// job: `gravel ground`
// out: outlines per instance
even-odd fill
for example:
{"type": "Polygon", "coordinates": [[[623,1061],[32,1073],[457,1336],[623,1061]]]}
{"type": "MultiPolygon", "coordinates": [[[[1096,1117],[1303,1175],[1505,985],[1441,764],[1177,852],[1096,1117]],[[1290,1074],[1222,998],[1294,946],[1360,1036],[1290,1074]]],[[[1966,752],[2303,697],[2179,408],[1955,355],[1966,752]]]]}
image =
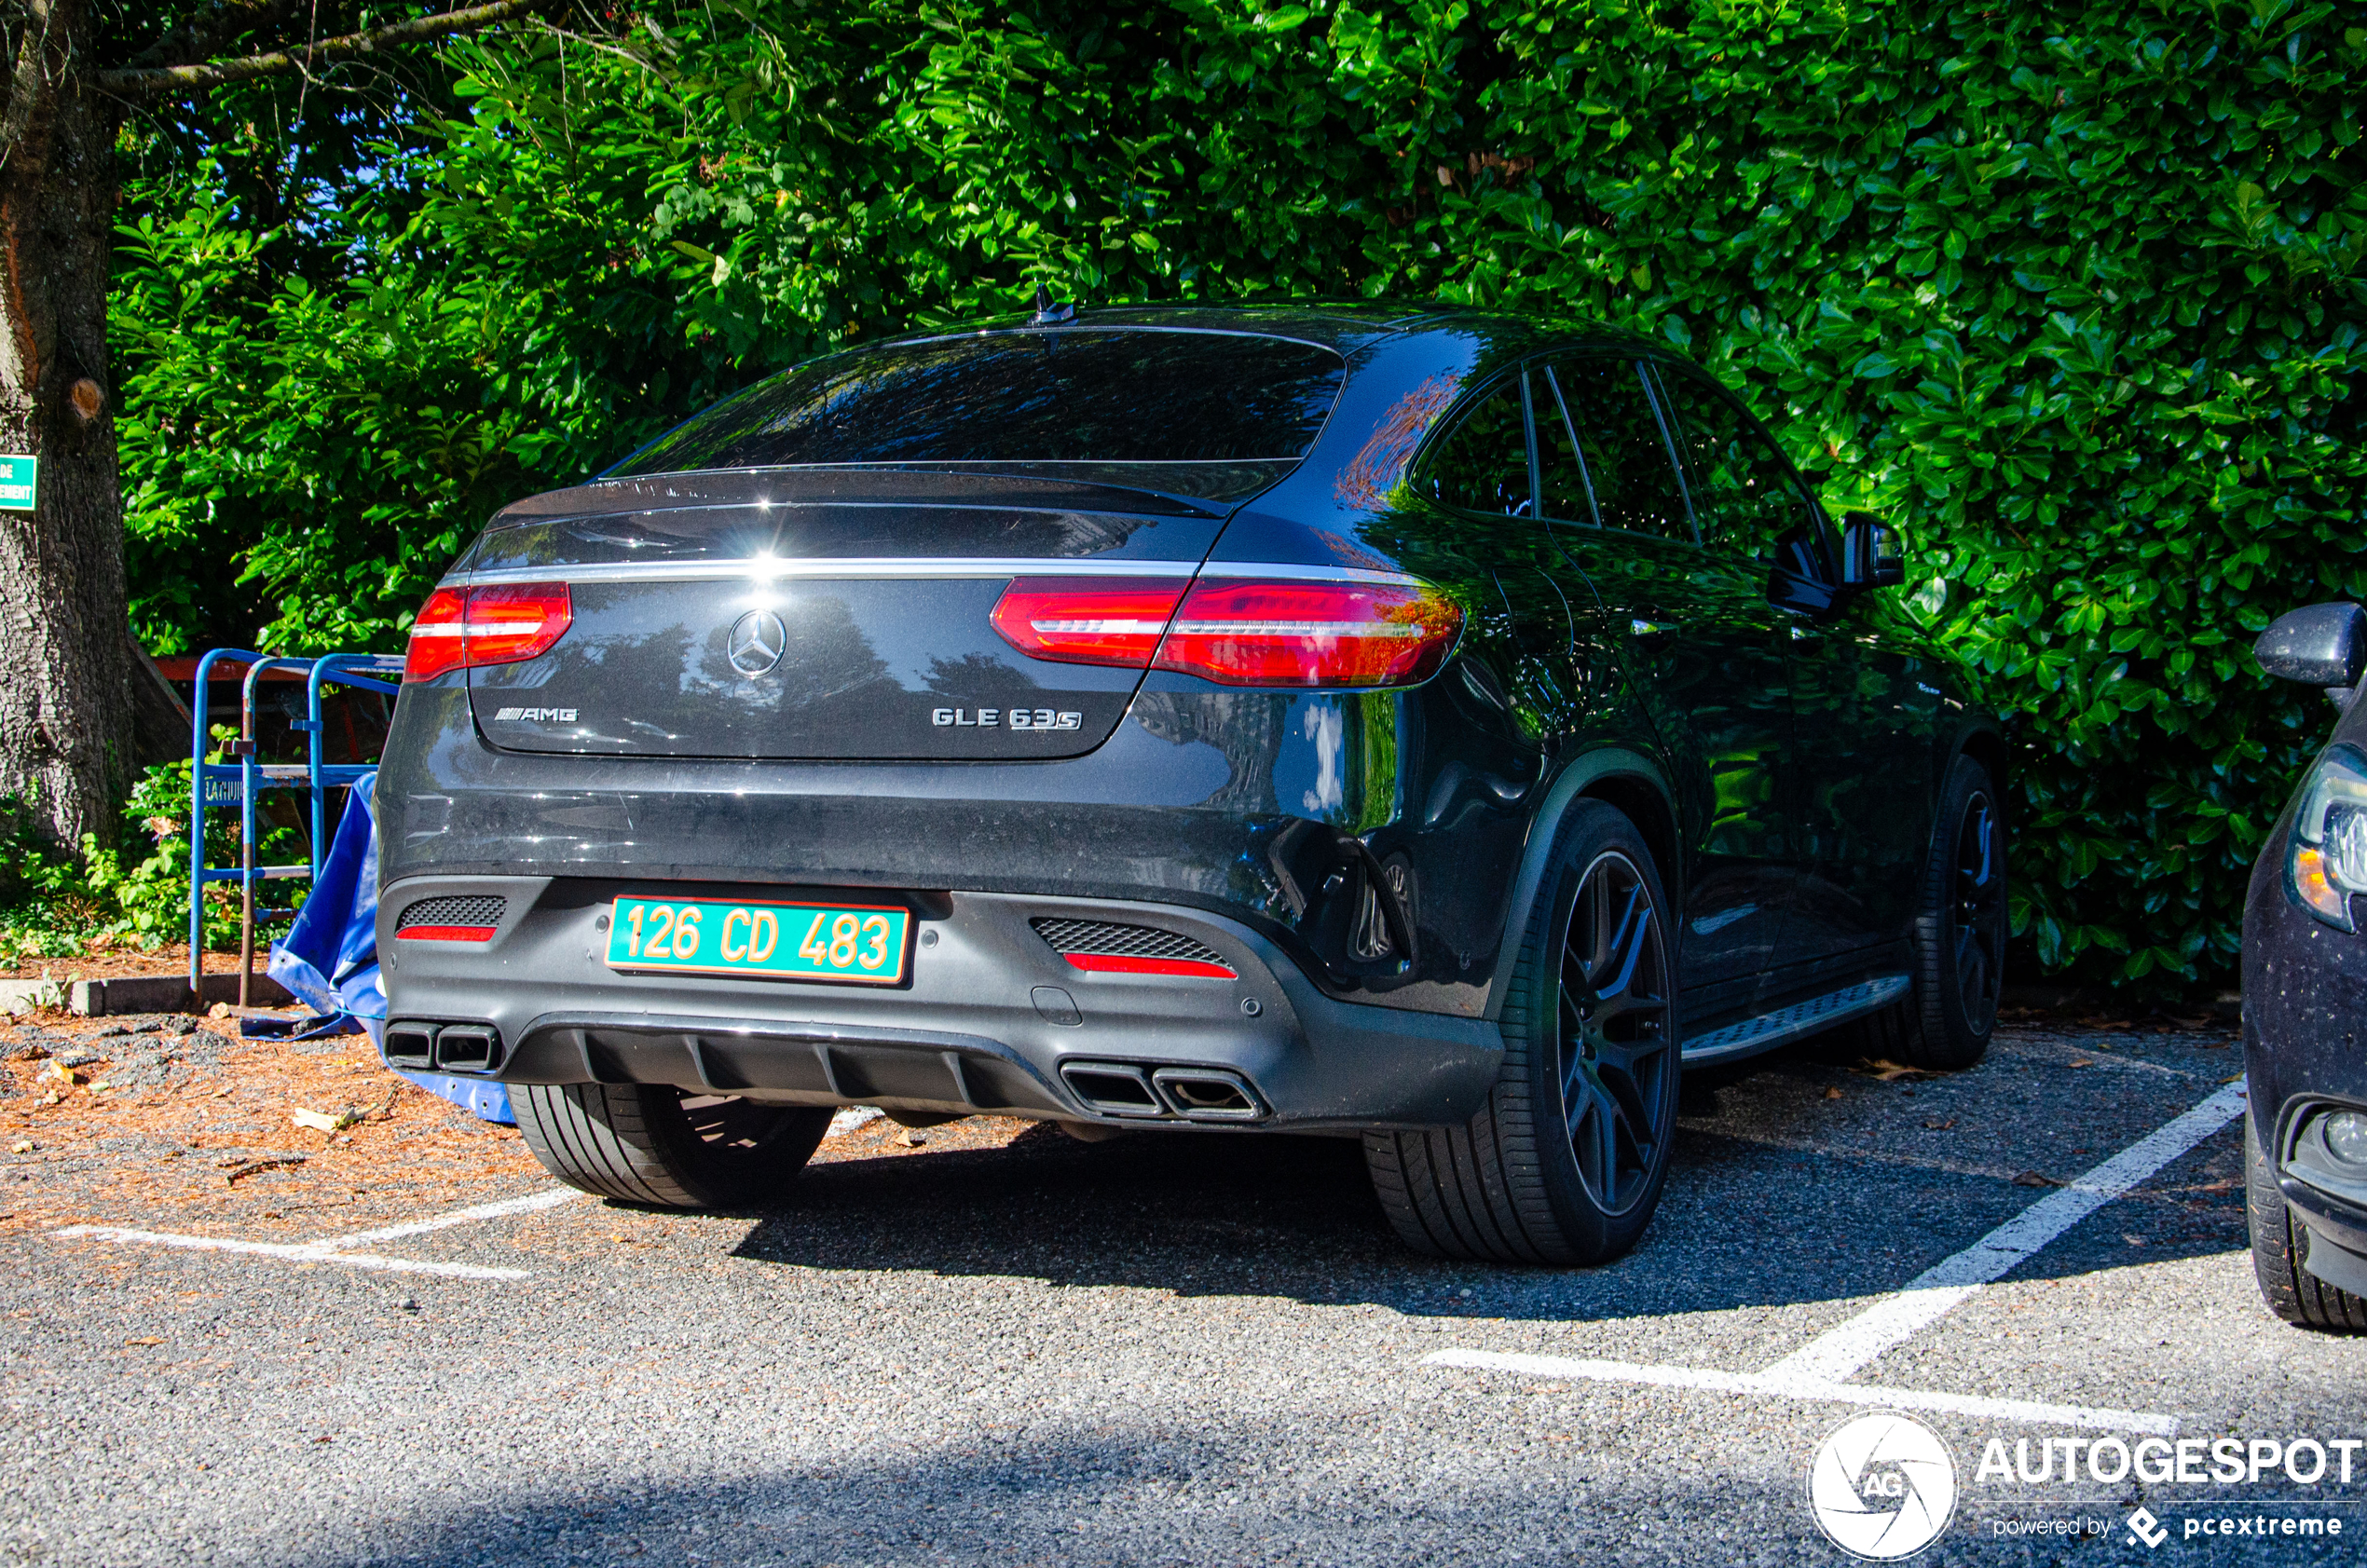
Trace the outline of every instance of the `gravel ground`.
{"type": "MultiPolygon", "coordinates": [[[[0,1365],[11,1438],[0,1455],[0,1561],[34,1563],[1174,1563],[1837,1562],[1805,1502],[1811,1455],[1858,1407],[1424,1364],[1447,1348],[1758,1371],[2217,1090],[2240,1066],[2227,1035],[2023,1026],[2006,1029],[1983,1066],[1952,1078],[1886,1078],[1798,1049],[1689,1086],[1682,1137],[1662,1210],[1636,1253],[1600,1271],[1511,1271],[1416,1259],[1388,1234],[1351,1141],[1148,1133],[1086,1146],[1047,1128],[982,1119],[910,1136],[879,1119],[837,1135],[777,1211],[710,1216],[651,1214],[581,1198],[347,1249],[521,1278],[468,1277],[54,1234],[68,1220],[276,1244],[317,1239],[551,1190],[506,1131],[467,1128],[401,1099],[393,1125],[232,1187],[172,1176],[167,1130],[220,1076],[247,1084],[264,1057],[171,1067],[139,1134],[107,1132],[107,1111],[37,1104],[41,1059],[11,1062],[22,1091],[0,1113],[48,1147],[10,1156],[18,1219],[0,1226],[0,1365]]],[[[2165,1413],[2187,1438],[2367,1438],[2367,1344],[2289,1329],[2261,1308],[2245,1250],[2238,1130],[2228,1126],[1860,1372],[1863,1384],[2165,1413]]],[[[1927,1413],[1955,1460],[1960,1501],[1925,1562],[2353,1561],[2367,1526],[2367,1449],[2351,1481],[2051,1485],[1976,1475],[1991,1438],[2036,1457],[2073,1428],[1927,1413]],[[2343,1538],[2183,1538],[2185,1520],[2339,1518],[2343,1538]],[[2003,1537],[2008,1521],[2086,1520],[2104,1527],[2088,1539],[2003,1537]],[[2137,1545],[2123,1522],[2141,1502],[2172,1532],[2158,1550],[2137,1545]]],[[[270,1062],[317,1105],[369,1067],[281,1050],[270,1062]]],[[[287,1094],[240,1086],[243,1149],[278,1145],[287,1094]]]]}

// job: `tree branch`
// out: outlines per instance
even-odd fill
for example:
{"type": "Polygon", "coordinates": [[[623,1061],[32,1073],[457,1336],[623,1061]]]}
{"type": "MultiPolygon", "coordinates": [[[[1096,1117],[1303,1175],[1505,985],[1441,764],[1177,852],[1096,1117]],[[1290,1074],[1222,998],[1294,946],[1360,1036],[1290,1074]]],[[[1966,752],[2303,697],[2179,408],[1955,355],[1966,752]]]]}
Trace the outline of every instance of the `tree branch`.
{"type": "Polygon", "coordinates": [[[267,75],[309,70],[315,66],[381,49],[483,29],[539,9],[546,0],[491,0],[486,3],[291,48],[216,61],[100,72],[96,82],[102,89],[129,98],[149,99],[194,94],[234,82],[267,75]]]}
{"type": "Polygon", "coordinates": [[[120,64],[120,69],[140,69],[203,60],[223,50],[233,36],[280,23],[303,7],[307,0],[218,0],[210,13],[192,15],[120,64]]]}

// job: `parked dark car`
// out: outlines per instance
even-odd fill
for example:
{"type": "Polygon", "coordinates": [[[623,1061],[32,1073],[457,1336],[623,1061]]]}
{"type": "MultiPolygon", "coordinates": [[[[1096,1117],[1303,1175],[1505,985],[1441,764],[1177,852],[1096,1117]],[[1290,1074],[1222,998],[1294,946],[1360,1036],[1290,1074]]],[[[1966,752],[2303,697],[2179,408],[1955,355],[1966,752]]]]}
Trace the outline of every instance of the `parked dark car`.
{"type": "Polygon", "coordinates": [[[2288,1322],[2330,1329],[2367,1332],[2367,1059],[2361,1054],[2361,1021],[2367,1018],[2367,952],[2362,952],[2355,895],[2367,892],[2367,706],[2355,700],[2367,664],[2367,611],[2339,602],[2299,609],[2272,623],[2256,643],[2256,658],[2268,674],[2324,688],[2344,710],[2333,734],[2269,834],[2251,878],[2244,919],[2242,988],[2248,1103],[2246,1142],[2251,1240],[2257,1280],[2270,1308],[2288,1322]]]}
{"type": "Polygon", "coordinates": [[[1605,1260],[1633,1245],[1662,1187],[1683,1067],[1733,1060],[1856,1018],[1892,1057],[1961,1067],[1981,1053],[1994,1021],[2004,914],[2001,730],[1881,591],[1901,575],[1888,531],[1861,515],[1840,529],[1737,400],[1662,345],[1612,330],[1436,307],[1067,309],[882,343],[791,368],[688,421],[595,481],[503,510],[420,612],[378,791],[390,1061],[506,1081],[528,1143],[562,1179],[630,1202],[687,1207],[759,1202],[803,1165],[838,1105],[875,1104],[909,1126],[984,1111],[1054,1121],[1078,1132],[1202,1126],[1361,1137],[1384,1208],[1408,1243],[1434,1253],[1545,1263],[1605,1260]]]}

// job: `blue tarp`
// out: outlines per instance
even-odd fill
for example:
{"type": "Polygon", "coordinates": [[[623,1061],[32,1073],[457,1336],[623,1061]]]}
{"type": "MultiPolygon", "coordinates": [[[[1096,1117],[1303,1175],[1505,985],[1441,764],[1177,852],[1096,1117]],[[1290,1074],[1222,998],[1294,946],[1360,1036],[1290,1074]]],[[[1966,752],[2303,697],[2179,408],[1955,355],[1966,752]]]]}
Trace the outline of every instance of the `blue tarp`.
{"type": "Polygon", "coordinates": [[[387,1007],[375,947],[377,863],[372,795],[376,775],[372,771],[356,782],[318,878],[285,938],[273,942],[267,969],[272,978],[323,1016],[342,1015],[359,1022],[377,1043],[382,1038],[387,1007]]]}
{"type": "MultiPolygon", "coordinates": [[[[377,861],[373,795],[376,772],[356,779],[318,879],[285,937],[273,943],[267,969],[271,977],[321,1016],[325,1023],[300,1033],[333,1032],[332,1027],[357,1023],[381,1046],[388,1006],[376,949],[377,861]]],[[[514,1122],[503,1084],[405,1071],[401,1075],[492,1122],[514,1122]]]]}

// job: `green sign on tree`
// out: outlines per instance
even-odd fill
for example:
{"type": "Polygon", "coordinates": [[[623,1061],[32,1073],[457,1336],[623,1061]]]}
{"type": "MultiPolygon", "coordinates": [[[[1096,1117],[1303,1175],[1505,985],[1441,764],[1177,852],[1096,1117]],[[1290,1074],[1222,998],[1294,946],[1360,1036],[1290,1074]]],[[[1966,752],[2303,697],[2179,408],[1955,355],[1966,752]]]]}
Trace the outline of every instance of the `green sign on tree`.
{"type": "Polygon", "coordinates": [[[34,456],[0,456],[0,510],[33,511],[36,508],[38,459],[34,456]]]}

